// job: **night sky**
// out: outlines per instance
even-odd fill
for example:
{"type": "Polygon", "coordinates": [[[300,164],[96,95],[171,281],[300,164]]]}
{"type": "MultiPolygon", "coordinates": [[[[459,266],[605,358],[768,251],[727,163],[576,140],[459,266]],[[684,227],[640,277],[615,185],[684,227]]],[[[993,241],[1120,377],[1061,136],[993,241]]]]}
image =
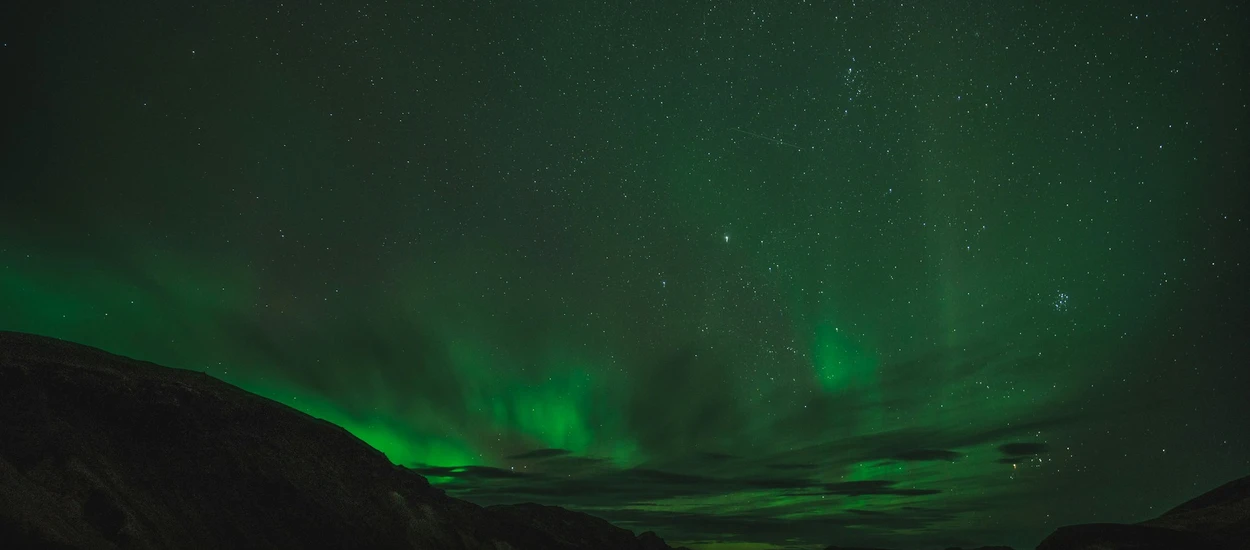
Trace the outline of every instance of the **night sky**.
{"type": "Polygon", "coordinates": [[[905,548],[996,543],[1029,548],[1060,524],[1140,520],[1250,471],[1247,252],[1250,241],[1246,9],[1237,2],[680,2],[388,3],[220,2],[214,8],[145,0],[132,2],[26,2],[0,8],[5,79],[0,202],[0,328],[60,337],[170,366],[199,370],[338,424],[457,496],[482,504],[533,501],[573,508],[695,547],[757,549],[867,544],[905,548]]]}

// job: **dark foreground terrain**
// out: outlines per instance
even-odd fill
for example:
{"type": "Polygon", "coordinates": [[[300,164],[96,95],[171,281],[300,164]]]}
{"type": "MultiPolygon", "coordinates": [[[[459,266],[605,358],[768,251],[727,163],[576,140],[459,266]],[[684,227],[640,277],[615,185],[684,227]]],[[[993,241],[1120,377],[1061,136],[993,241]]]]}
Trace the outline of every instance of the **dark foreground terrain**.
{"type": "Polygon", "coordinates": [[[1244,477],[1225,484],[1176,507],[1157,518],[1136,524],[1089,524],[1061,527],[1048,537],[1038,546],[1038,550],[1250,550],[1250,477],[1244,477]]]}
{"type": "MultiPolygon", "coordinates": [[[[671,548],[652,532],[636,535],[596,517],[551,506],[524,504],[484,508],[446,495],[417,473],[399,465],[339,427],[202,374],[131,360],[81,345],[38,336],[0,331],[0,548],[90,549],[215,548],[536,549],[664,550],[671,548]]],[[[1137,524],[1090,524],[1062,527],[1042,542],[1038,550],[1250,550],[1250,476],[1226,484],[1185,503],[1155,519],[1137,524]]]]}
{"type": "MultiPolygon", "coordinates": [[[[1182,504],[1157,518],[1134,524],[1095,523],[1061,527],[1041,542],[1036,550],[1250,550],[1250,476],[1232,481],[1182,504]]],[[[832,546],[825,550],[883,550],[872,548],[855,548],[832,546]]],[[[976,550],[1011,550],[1006,547],[984,547],[976,550]]]]}
{"type": "Polygon", "coordinates": [[[447,496],[416,473],[396,464],[341,428],[202,374],[130,360],[77,344],[24,334],[0,332],[0,548],[132,549],[179,548],[571,549],[576,548],[662,550],[670,547],[651,532],[638,535],[591,516],[558,508],[531,504],[484,508],[447,496]]]}

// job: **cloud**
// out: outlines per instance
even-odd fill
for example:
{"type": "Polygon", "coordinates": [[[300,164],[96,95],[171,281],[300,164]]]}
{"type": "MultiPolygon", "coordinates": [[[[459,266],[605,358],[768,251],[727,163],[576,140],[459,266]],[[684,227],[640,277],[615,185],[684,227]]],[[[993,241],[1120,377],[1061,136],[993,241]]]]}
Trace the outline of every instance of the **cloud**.
{"type": "Polygon", "coordinates": [[[764,491],[798,497],[891,495],[896,496],[925,496],[941,493],[937,489],[899,486],[901,482],[893,480],[870,480],[829,483],[806,475],[792,476],[767,475],[768,469],[761,466],[762,474],[747,471],[736,475],[702,475],[642,467],[618,469],[607,463],[598,463],[590,468],[578,471],[546,467],[550,462],[542,462],[543,468],[505,469],[486,467],[425,467],[414,470],[423,475],[444,479],[438,484],[453,494],[484,505],[527,501],[558,497],[563,506],[599,507],[648,504],[675,498],[694,498],[764,491]]]}
{"type": "MultiPolygon", "coordinates": [[[[548,503],[591,514],[635,530],[655,530],[673,541],[765,541],[784,547],[803,543],[869,546],[905,543],[898,533],[930,534],[966,514],[984,511],[984,501],[969,502],[943,484],[949,478],[933,473],[958,460],[961,467],[976,467],[966,449],[985,448],[1005,453],[985,460],[1011,459],[1011,452],[1035,454],[1049,449],[1045,443],[1028,442],[1033,432],[1073,423],[1081,416],[1065,411],[1044,411],[1023,422],[891,427],[880,431],[820,433],[830,417],[854,417],[868,404],[838,395],[815,395],[778,421],[793,429],[769,430],[788,445],[763,453],[727,447],[716,434],[725,432],[729,416],[740,420],[744,408],[718,391],[697,395],[690,388],[695,377],[663,378],[661,373],[695,371],[706,375],[722,362],[701,352],[697,356],[679,353],[660,358],[659,364],[670,368],[643,369],[632,381],[659,384],[666,396],[675,385],[691,396],[647,407],[643,400],[626,400],[623,419],[647,460],[630,467],[603,458],[581,457],[560,448],[537,448],[506,457],[518,462],[515,470],[452,468],[429,471],[448,493],[483,506],[529,502],[548,503]],[[721,502],[734,502],[733,510],[722,509],[721,502]],[[718,411],[728,416],[708,416],[718,411]]],[[[971,361],[954,353],[944,361],[960,366],[971,361]]],[[[978,361],[990,363],[1003,360],[988,351],[978,361]]],[[[934,544],[932,539],[916,538],[914,546],[934,544]]],[[[971,541],[948,539],[950,547],[971,541]]]]}
{"type": "Polygon", "coordinates": [[[487,480],[493,480],[516,479],[530,477],[530,474],[513,470],[482,466],[442,467],[425,467],[413,468],[412,470],[424,476],[431,477],[445,477],[467,482],[477,482],[487,480]]]}
{"type": "Polygon", "coordinates": [[[893,487],[899,482],[888,480],[865,480],[827,484],[823,485],[823,493],[831,495],[859,496],[872,495],[903,495],[914,496],[939,494],[941,490],[931,489],[906,489],[893,487]]]}
{"type": "Polygon", "coordinates": [[[1044,453],[1049,450],[1049,445],[1045,443],[1012,443],[999,446],[997,449],[1005,455],[1012,456],[1021,456],[1034,455],[1044,453]]]}
{"type": "Polygon", "coordinates": [[[508,459],[519,460],[538,460],[556,457],[562,457],[570,454],[570,451],[563,449],[547,448],[545,449],[537,449],[507,457],[508,459]]]}
{"type": "Polygon", "coordinates": [[[583,470],[602,466],[608,463],[608,459],[593,457],[582,457],[567,455],[561,455],[546,459],[542,461],[543,467],[556,471],[568,472],[574,470],[583,470]]]}
{"type": "Polygon", "coordinates": [[[940,449],[916,449],[918,450],[909,451],[898,454],[893,457],[898,460],[911,462],[928,461],[955,461],[964,455],[955,451],[940,449]]]}

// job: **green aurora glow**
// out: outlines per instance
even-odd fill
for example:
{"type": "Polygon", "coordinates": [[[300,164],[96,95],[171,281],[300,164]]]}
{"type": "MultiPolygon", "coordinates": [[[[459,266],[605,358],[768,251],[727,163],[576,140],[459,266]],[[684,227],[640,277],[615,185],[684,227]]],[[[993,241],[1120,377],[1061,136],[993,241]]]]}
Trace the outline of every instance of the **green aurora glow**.
{"type": "Polygon", "coordinates": [[[339,425],[458,496],[484,504],[533,500],[580,510],[702,548],[1032,544],[1062,523],[1142,520],[1250,469],[1246,360],[1247,127],[1244,8],[1232,2],[1156,2],[1131,8],[1073,2],[978,6],[960,3],[544,3],[543,7],[388,4],[338,9],[237,2],[210,8],[141,3],[5,8],[4,58],[21,76],[5,111],[4,195],[0,202],[0,328],[55,336],[161,364],[202,371],[339,425]]]}

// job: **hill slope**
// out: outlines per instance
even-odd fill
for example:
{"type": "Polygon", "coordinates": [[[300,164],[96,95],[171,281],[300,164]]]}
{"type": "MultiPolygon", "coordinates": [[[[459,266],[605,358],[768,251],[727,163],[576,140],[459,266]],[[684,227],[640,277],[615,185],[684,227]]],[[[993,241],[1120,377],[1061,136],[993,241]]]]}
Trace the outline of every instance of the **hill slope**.
{"type": "Polygon", "coordinates": [[[0,331],[0,540],[17,543],[16,547],[84,549],[211,548],[545,549],[612,548],[627,550],[664,550],[670,547],[650,532],[639,536],[591,516],[552,507],[525,505],[484,508],[447,496],[416,473],[397,465],[341,428],[203,374],[130,360],[66,341],[0,331]]]}
{"type": "Polygon", "coordinates": [[[1189,549],[1194,550],[1239,550],[1250,549],[1250,476],[1232,481],[1176,507],[1157,518],[1136,524],[1090,524],[1061,527],[1048,537],[1038,546],[1038,550],[1080,550],[1084,549],[1121,550],[1189,549]]]}

